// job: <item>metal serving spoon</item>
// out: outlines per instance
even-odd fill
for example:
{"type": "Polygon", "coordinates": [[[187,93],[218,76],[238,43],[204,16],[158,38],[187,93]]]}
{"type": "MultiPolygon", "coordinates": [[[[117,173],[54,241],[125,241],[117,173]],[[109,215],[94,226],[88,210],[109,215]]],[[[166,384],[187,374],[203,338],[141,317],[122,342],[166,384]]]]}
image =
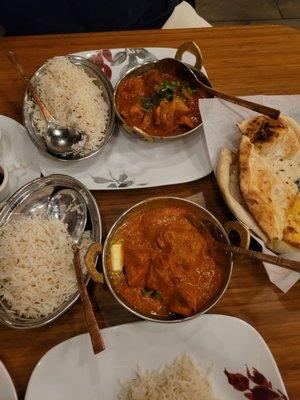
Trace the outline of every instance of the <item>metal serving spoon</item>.
{"type": "Polygon", "coordinates": [[[86,204],[81,194],[72,189],[63,189],[56,193],[50,200],[47,207],[47,213],[51,218],[55,218],[61,221],[67,225],[67,229],[74,242],[74,267],[76,275],[78,287],[80,293],[86,325],[89,332],[93,348],[94,354],[97,354],[105,349],[105,345],[94,314],[87,290],[82,270],[80,258],[80,252],[78,245],[80,242],[86,225],[87,217],[87,213],[86,204]]]}
{"type": "Polygon", "coordinates": [[[214,238],[205,225],[204,222],[198,219],[187,217],[187,219],[200,233],[204,231],[210,238],[215,249],[228,253],[238,254],[247,258],[269,263],[275,265],[288,269],[293,271],[300,272],[300,260],[298,261],[290,259],[283,258],[279,256],[267,254],[258,251],[250,250],[248,247],[250,243],[250,238],[249,231],[246,231],[242,224],[237,221],[231,221],[226,224],[227,226],[226,230],[228,235],[230,231],[237,233],[240,242],[240,246],[232,245],[228,243],[222,242],[218,239],[214,238]]]}
{"type": "Polygon", "coordinates": [[[193,82],[207,93],[213,96],[252,110],[261,114],[268,116],[273,119],[278,119],[280,112],[279,110],[275,109],[246,100],[221,92],[208,86],[198,79],[196,75],[193,70],[180,61],[172,58],[167,58],[160,60],[156,63],[156,67],[161,70],[169,73],[173,72],[176,76],[180,77],[185,80],[193,82]]]}
{"type": "Polygon", "coordinates": [[[271,255],[256,251],[242,248],[237,246],[233,246],[229,244],[221,242],[215,242],[215,246],[221,250],[227,252],[231,252],[235,254],[241,255],[247,258],[269,263],[275,265],[288,269],[292,271],[300,272],[300,261],[283,258],[279,256],[271,255]]]}
{"type": "Polygon", "coordinates": [[[66,155],[72,153],[79,148],[83,147],[87,138],[86,134],[77,130],[73,127],[69,128],[61,126],[57,123],[49,111],[28,78],[25,75],[22,67],[17,60],[13,51],[7,51],[6,54],[9,60],[13,66],[25,83],[29,92],[39,107],[48,125],[46,133],[44,137],[45,139],[46,145],[50,152],[59,155],[66,155]]]}

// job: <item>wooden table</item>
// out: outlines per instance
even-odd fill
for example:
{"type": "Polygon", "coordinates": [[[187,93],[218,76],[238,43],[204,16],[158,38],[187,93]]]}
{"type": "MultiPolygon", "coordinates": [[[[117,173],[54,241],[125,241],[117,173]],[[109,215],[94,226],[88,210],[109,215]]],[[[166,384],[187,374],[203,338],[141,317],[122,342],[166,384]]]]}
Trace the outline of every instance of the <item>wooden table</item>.
{"type": "MultiPolygon", "coordinates": [[[[236,95],[267,94],[291,94],[300,92],[300,32],[290,28],[272,26],[209,28],[203,29],[83,34],[30,37],[14,37],[1,39],[0,45],[1,49],[11,49],[17,52],[27,74],[30,74],[48,58],[58,55],[90,49],[143,46],[158,46],[175,47],[187,40],[197,40],[203,52],[204,62],[211,80],[215,87],[236,95]]],[[[300,399],[300,342],[299,337],[300,327],[299,302],[300,304],[299,281],[287,294],[283,293],[270,282],[261,264],[240,259],[235,264],[230,286],[224,296],[211,312],[235,316],[249,322],[262,334],[270,348],[278,364],[291,399],[300,399]]],[[[84,324],[80,304],[76,304],[72,309],[49,326],[31,331],[17,331],[0,326],[0,357],[9,369],[18,391],[19,397],[23,398],[30,375],[37,362],[44,353],[57,344],[71,337],[85,332],[84,324]]],[[[141,200],[158,195],[174,195],[190,199],[205,205],[223,222],[232,217],[223,200],[212,174],[196,182],[159,188],[120,191],[120,192],[99,191],[93,193],[99,205],[103,223],[104,235],[118,216],[130,206],[141,200]]],[[[1,51],[0,58],[0,113],[21,121],[21,107],[24,88],[1,51]]],[[[115,303],[109,292],[92,285],[89,288],[100,327],[136,320],[115,303]],[[101,312],[98,306],[101,302],[101,312]]]]}

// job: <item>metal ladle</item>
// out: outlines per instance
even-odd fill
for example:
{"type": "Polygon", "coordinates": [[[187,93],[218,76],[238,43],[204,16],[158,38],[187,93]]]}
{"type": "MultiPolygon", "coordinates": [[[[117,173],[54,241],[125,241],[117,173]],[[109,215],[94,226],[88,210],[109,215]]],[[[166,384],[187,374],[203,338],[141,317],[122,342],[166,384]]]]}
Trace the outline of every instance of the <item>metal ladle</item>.
{"type": "Polygon", "coordinates": [[[178,77],[193,83],[201,89],[212,96],[220,98],[227,101],[252,110],[261,114],[268,116],[273,119],[278,119],[280,114],[279,110],[275,109],[256,103],[234,96],[221,92],[213,88],[208,86],[200,80],[199,80],[194,71],[182,62],[176,59],[170,58],[167,58],[160,60],[156,63],[156,67],[162,71],[173,74],[178,77]]]}
{"type": "Polygon", "coordinates": [[[75,152],[75,147],[77,149],[83,147],[87,138],[86,134],[79,131],[74,127],[67,128],[59,125],[49,111],[33,86],[29,79],[25,75],[22,67],[17,60],[13,51],[7,51],[6,54],[9,60],[13,66],[25,83],[29,92],[39,107],[48,125],[46,133],[44,137],[45,139],[46,145],[50,152],[59,155],[67,155],[75,152]]]}
{"type": "Polygon", "coordinates": [[[300,260],[298,261],[281,257],[276,255],[266,254],[262,252],[251,250],[249,249],[250,241],[250,236],[249,229],[245,228],[244,225],[237,221],[230,221],[225,224],[225,229],[228,235],[233,232],[237,233],[239,238],[240,243],[238,246],[223,242],[215,238],[210,234],[203,221],[192,219],[187,217],[187,219],[200,233],[205,232],[207,236],[212,240],[212,244],[215,250],[220,250],[227,253],[231,253],[243,256],[249,259],[259,260],[257,261],[265,262],[285,268],[293,271],[300,272],[300,260]]]}
{"type": "Polygon", "coordinates": [[[67,229],[74,242],[73,251],[74,249],[74,267],[76,275],[78,287],[80,293],[86,325],[89,332],[94,353],[97,354],[105,349],[105,345],[94,314],[87,290],[82,270],[80,256],[80,251],[78,245],[80,242],[86,225],[87,217],[87,211],[85,201],[81,194],[72,189],[63,189],[53,195],[48,204],[47,209],[47,213],[50,218],[54,218],[59,220],[67,225],[67,229]]]}

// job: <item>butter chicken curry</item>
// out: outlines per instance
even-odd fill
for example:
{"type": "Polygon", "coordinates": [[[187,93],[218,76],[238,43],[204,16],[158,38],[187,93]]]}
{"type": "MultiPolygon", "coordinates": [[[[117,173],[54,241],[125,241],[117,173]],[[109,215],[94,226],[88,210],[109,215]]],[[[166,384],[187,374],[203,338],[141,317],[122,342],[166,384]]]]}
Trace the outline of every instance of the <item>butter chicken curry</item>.
{"type": "Polygon", "coordinates": [[[153,68],[140,76],[131,76],[127,77],[119,84],[116,95],[116,105],[119,112],[128,126],[135,126],[152,136],[169,136],[178,135],[188,131],[198,126],[201,122],[201,118],[199,110],[198,101],[199,97],[205,97],[205,93],[199,89],[195,89],[187,82],[168,73],[162,72],[158,69],[153,68]]]}
{"type": "Polygon", "coordinates": [[[181,207],[170,206],[150,209],[138,213],[128,218],[126,222],[118,228],[113,238],[107,257],[108,269],[116,292],[130,305],[143,314],[152,314],[163,316],[174,314],[189,316],[194,314],[217,293],[221,286],[222,270],[214,258],[211,239],[207,233],[201,232],[190,222],[191,211],[181,207]]]}

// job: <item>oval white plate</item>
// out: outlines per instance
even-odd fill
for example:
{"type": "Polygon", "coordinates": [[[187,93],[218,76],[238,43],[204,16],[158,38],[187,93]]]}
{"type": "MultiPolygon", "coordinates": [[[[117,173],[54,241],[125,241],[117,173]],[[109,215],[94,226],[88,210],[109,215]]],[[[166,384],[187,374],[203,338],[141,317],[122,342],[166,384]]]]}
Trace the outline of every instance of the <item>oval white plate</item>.
{"type": "MultiPolygon", "coordinates": [[[[217,398],[224,400],[245,399],[244,391],[238,391],[229,384],[224,369],[231,373],[239,373],[247,376],[246,364],[252,373],[253,367],[263,374],[268,382],[272,383],[273,390],[277,393],[278,389],[286,395],[285,388],[276,364],[270,351],[263,339],[255,329],[243,321],[233,317],[218,315],[204,315],[189,322],[170,325],[147,322],[140,322],[103,329],[103,334],[106,347],[105,351],[95,356],[92,351],[89,335],[85,334],[70,339],[56,346],[43,356],[32,373],[26,395],[25,400],[40,400],[42,395],[42,400],[80,400],[84,399],[95,400],[103,399],[108,400],[116,399],[120,388],[118,381],[132,377],[137,364],[145,368],[156,368],[184,353],[190,354],[202,367],[205,372],[211,368],[211,378],[213,390],[217,398]]],[[[250,389],[256,385],[249,380],[250,389]]],[[[286,399],[283,394],[279,399],[286,399]]]]}
{"type": "Polygon", "coordinates": [[[15,387],[9,374],[3,363],[0,360],[0,399],[3,400],[17,400],[17,394],[15,388],[15,387]]]}
{"type": "MultiPolygon", "coordinates": [[[[40,167],[43,174],[61,173],[62,169],[67,174],[79,180],[91,190],[103,189],[108,190],[117,190],[129,188],[153,187],[188,182],[199,179],[207,175],[212,171],[202,126],[190,136],[170,142],[148,143],[142,140],[131,137],[123,131],[121,126],[117,124],[114,134],[101,153],[93,158],[75,163],[64,163],[39,155],[39,161],[40,167]]],[[[111,76],[111,81],[114,86],[126,68],[134,66],[136,62],[140,62],[168,57],[174,57],[176,49],[168,48],[149,48],[145,49],[118,49],[80,52],[76,54],[90,59],[93,55],[98,54],[103,63],[102,70],[111,76]]],[[[187,53],[184,57],[185,61],[193,65],[194,57],[187,53]]]]}

